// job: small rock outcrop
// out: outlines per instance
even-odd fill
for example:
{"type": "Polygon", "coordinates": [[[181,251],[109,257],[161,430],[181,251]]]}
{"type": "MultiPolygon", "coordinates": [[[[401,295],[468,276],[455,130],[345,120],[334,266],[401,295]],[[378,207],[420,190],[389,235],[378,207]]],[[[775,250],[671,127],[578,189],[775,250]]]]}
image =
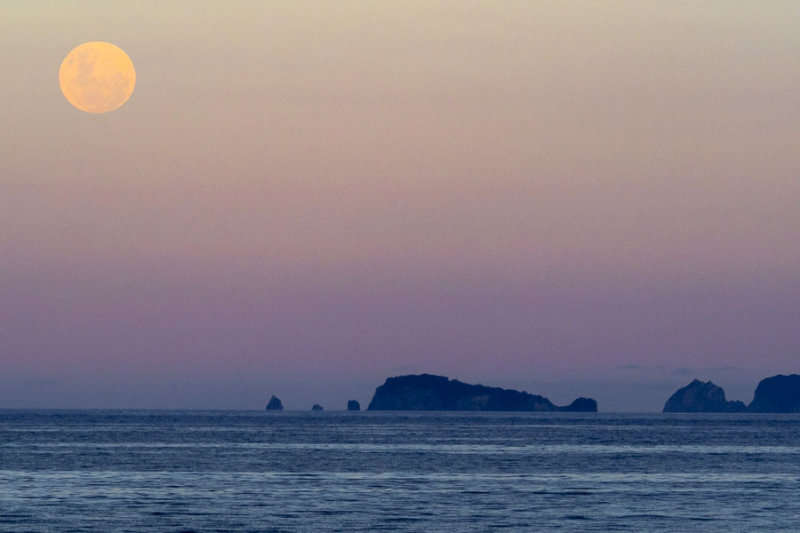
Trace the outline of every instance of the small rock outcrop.
{"type": "Polygon", "coordinates": [[[272,411],[277,409],[278,411],[283,410],[283,406],[280,399],[273,395],[266,406],[266,410],[272,411]]]}
{"type": "Polygon", "coordinates": [[[561,411],[572,412],[597,412],[597,401],[591,398],[580,397],[575,400],[569,405],[565,407],[560,408],[561,411]]]}
{"type": "Polygon", "coordinates": [[[749,406],[749,410],[753,412],[764,413],[796,413],[800,412],[800,375],[793,374],[791,375],[778,375],[763,379],[758,385],[755,391],[754,398],[749,406]]]}
{"type": "Polygon", "coordinates": [[[556,406],[545,397],[514,390],[468,384],[442,376],[423,374],[387,378],[386,382],[377,388],[367,410],[414,410],[437,411],[588,411],[593,412],[597,411],[597,404],[593,399],[580,398],[567,407],[556,406]]]}
{"type": "Polygon", "coordinates": [[[323,411],[324,409],[321,405],[317,404],[314,404],[312,407],[312,411],[323,411]]]}
{"type": "Polygon", "coordinates": [[[710,381],[705,382],[695,379],[691,383],[675,392],[666,402],[663,409],[663,413],[690,413],[709,412],[726,413],[743,412],[747,409],[744,403],[737,401],[727,401],[724,390],[710,381]]]}
{"type": "Polygon", "coordinates": [[[360,403],[356,400],[349,400],[347,403],[347,410],[350,411],[360,411],[361,407],[360,408],[360,403]]]}

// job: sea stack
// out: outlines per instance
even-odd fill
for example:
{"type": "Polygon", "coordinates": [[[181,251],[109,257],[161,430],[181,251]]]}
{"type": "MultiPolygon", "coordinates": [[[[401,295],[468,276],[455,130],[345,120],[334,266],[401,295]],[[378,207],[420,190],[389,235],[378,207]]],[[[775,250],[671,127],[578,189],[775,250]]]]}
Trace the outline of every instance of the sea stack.
{"type": "Polygon", "coordinates": [[[704,412],[725,413],[744,412],[746,408],[745,403],[738,401],[728,401],[722,388],[709,381],[705,382],[695,379],[691,383],[675,392],[666,402],[663,409],[663,413],[695,413],[704,412]]]}
{"type": "Polygon", "coordinates": [[[356,400],[349,400],[347,403],[347,410],[350,411],[360,411],[361,407],[360,408],[360,403],[356,400]]]}
{"type": "Polygon", "coordinates": [[[323,411],[324,409],[321,405],[317,404],[314,404],[312,407],[312,411],[323,411]]]}
{"type": "Polygon", "coordinates": [[[595,399],[583,397],[580,397],[575,400],[568,406],[559,408],[559,410],[569,412],[597,412],[597,403],[595,399]]]}
{"type": "Polygon", "coordinates": [[[283,410],[283,406],[280,399],[273,395],[266,406],[266,410],[271,411],[278,411],[283,410]]]}

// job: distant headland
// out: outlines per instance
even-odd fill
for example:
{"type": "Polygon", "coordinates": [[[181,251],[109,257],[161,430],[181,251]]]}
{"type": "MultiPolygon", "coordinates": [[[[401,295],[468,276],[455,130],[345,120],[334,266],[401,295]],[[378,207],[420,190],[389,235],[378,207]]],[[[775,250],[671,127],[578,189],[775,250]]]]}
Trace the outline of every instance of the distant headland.
{"type": "Polygon", "coordinates": [[[728,401],[725,396],[724,390],[710,381],[705,382],[695,379],[691,383],[675,392],[666,402],[663,409],[663,413],[691,413],[704,412],[727,413],[741,412],[764,413],[800,413],[800,375],[778,375],[763,379],[756,388],[753,401],[747,405],[740,401],[728,401]]]}
{"type": "Polygon", "coordinates": [[[391,377],[386,379],[385,383],[377,388],[366,410],[453,411],[554,411],[597,412],[597,402],[589,398],[578,398],[567,406],[557,406],[545,397],[514,390],[468,384],[442,376],[426,374],[391,377]]]}

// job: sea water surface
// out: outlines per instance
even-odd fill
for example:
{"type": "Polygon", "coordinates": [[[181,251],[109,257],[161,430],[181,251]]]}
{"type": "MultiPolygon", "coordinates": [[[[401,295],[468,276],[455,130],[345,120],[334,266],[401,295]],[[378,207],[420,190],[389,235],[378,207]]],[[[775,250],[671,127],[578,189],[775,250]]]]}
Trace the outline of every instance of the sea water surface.
{"type": "Polygon", "coordinates": [[[540,413],[285,412],[199,411],[7,411],[0,411],[0,531],[18,532],[407,531],[443,532],[528,531],[800,531],[800,415],[660,415],[540,413]]]}

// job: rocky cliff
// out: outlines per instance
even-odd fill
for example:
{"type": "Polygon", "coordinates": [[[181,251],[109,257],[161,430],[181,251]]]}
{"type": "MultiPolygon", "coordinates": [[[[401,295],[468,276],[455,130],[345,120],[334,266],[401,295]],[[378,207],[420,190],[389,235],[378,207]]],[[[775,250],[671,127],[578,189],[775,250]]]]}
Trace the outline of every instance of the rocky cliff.
{"type": "Polygon", "coordinates": [[[727,412],[742,412],[746,410],[746,406],[741,401],[727,401],[724,390],[710,381],[705,382],[695,379],[691,383],[675,392],[664,405],[663,412],[667,413],[727,412]]]}
{"type": "Polygon", "coordinates": [[[283,410],[283,406],[281,400],[275,396],[273,395],[266,406],[266,410],[283,410]]]}
{"type": "Polygon", "coordinates": [[[793,374],[791,375],[778,375],[762,380],[758,385],[755,392],[753,400],[749,406],[749,410],[753,412],[770,413],[796,413],[800,412],[800,375],[793,374]]]}
{"type": "Polygon", "coordinates": [[[386,382],[377,388],[367,410],[414,410],[437,411],[574,411],[597,412],[597,405],[594,399],[580,398],[567,407],[556,406],[545,397],[508,389],[467,384],[442,376],[423,374],[387,378],[386,382]]]}

